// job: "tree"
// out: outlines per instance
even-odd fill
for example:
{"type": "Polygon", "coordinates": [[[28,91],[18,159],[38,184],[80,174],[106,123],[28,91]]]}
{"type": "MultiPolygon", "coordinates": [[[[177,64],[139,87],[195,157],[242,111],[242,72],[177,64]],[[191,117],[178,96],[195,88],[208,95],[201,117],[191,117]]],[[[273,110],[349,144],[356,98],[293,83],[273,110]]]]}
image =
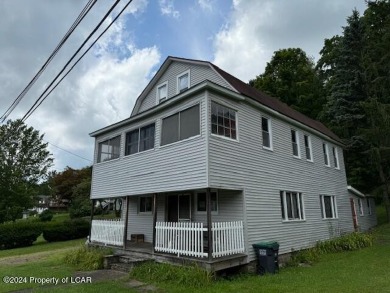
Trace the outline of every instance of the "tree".
{"type": "Polygon", "coordinates": [[[265,72],[249,82],[250,85],[271,95],[278,98],[290,106],[310,117],[316,119],[322,109],[322,105],[326,102],[322,94],[322,86],[313,62],[301,48],[290,48],[279,50],[275,52],[270,62],[266,64],[265,72]]]}
{"type": "Polygon", "coordinates": [[[47,143],[43,143],[43,135],[40,135],[38,131],[31,127],[29,127],[20,120],[13,121],[9,120],[6,124],[0,126],[0,219],[0,223],[7,221],[13,221],[22,216],[22,211],[32,206],[33,202],[34,189],[39,181],[44,178],[52,164],[53,159],[47,148],[47,143]]]}

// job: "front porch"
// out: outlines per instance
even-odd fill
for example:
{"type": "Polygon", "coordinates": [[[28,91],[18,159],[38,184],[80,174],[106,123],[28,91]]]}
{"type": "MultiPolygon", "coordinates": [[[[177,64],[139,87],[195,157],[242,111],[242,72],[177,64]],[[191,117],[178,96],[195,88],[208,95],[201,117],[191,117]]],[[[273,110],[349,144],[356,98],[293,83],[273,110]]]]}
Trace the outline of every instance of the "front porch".
{"type": "MultiPolygon", "coordinates": [[[[127,198],[126,207],[121,219],[115,220],[92,220],[90,241],[97,244],[115,247],[118,253],[137,256],[162,262],[168,262],[178,264],[196,263],[210,271],[214,271],[244,264],[248,261],[245,252],[244,225],[242,219],[235,219],[233,214],[216,208],[218,204],[216,195],[212,198],[211,191],[207,190],[204,195],[204,206],[199,198],[195,197],[193,193],[178,194],[176,199],[171,194],[158,198],[157,194],[152,197],[151,207],[152,211],[150,214],[142,213],[132,213],[132,202],[141,202],[127,198]],[[147,227],[146,223],[152,219],[151,232],[147,227]],[[169,208],[173,201],[175,209],[169,208]],[[220,221],[229,218],[235,221],[220,221]],[[197,205],[201,206],[200,211],[197,205]],[[197,200],[197,204],[192,203],[197,200]],[[216,221],[212,220],[214,216],[216,221]]],[[[218,192],[219,207],[228,206],[229,199],[234,197],[230,204],[236,204],[241,201],[242,192],[218,192]]],[[[242,213],[238,213],[241,217],[242,213]]]]}

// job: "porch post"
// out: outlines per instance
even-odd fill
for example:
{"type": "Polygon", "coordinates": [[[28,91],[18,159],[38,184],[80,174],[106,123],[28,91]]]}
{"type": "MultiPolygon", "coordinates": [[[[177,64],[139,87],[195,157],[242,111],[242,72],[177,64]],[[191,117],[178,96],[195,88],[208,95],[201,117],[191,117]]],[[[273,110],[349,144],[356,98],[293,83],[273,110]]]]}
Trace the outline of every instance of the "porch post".
{"type": "Polygon", "coordinates": [[[91,214],[90,226],[89,237],[89,243],[91,243],[91,238],[92,234],[91,236],[92,230],[92,224],[94,212],[95,206],[95,200],[93,199],[92,198],[91,214]]]}
{"type": "Polygon", "coordinates": [[[126,249],[127,235],[128,220],[129,212],[129,196],[127,196],[126,199],[126,211],[125,218],[123,238],[123,247],[124,251],[126,249]]]}
{"type": "Polygon", "coordinates": [[[157,195],[155,192],[153,195],[153,243],[153,252],[155,252],[156,240],[156,231],[157,213],[157,195]]]}
{"type": "Polygon", "coordinates": [[[212,260],[213,247],[212,230],[212,226],[211,207],[211,195],[210,188],[207,188],[206,193],[206,202],[207,218],[207,222],[208,232],[207,230],[208,236],[208,256],[209,260],[212,260]]]}

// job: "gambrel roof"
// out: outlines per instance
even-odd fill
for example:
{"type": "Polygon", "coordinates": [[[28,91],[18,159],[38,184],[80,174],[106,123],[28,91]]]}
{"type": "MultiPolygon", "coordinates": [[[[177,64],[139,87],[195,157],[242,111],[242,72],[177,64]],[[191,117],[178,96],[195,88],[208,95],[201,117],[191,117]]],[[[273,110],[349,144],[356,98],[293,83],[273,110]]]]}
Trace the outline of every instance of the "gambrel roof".
{"type": "Polygon", "coordinates": [[[320,122],[306,116],[290,107],[276,98],[270,96],[254,88],[218,67],[210,62],[206,61],[181,58],[169,56],[161,66],[155,75],[137,99],[131,116],[138,114],[140,105],[144,97],[146,96],[169,66],[174,61],[208,66],[229,84],[238,93],[250,98],[264,106],[270,109],[286,116],[311,128],[318,131],[323,134],[336,141],[343,144],[342,140],[324,125],[320,122]]]}

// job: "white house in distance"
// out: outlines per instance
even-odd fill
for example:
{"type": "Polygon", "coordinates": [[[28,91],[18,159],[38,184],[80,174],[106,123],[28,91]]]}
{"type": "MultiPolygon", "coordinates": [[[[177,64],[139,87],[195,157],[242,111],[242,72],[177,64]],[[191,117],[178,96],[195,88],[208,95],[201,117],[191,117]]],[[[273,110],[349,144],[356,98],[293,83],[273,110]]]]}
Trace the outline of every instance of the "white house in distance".
{"type": "Polygon", "coordinates": [[[122,219],[116,222],[93,221],[90,241],[118,245],[123,253],[130,253],[140,246],[153,258],[167,261],[196,260],[211,271],[250,263],[256,259],[252,244],[264,241],[277,241],[280,245],[280,255],[312,246],[318,241],[354,231],[353,218],[344,166],[343,145],[339,138],[322,124],[294,110],[278,100],[260,92],[209,62],[172,57],[168,57],[139,97],[129,118],[89,134],[96,139],[91,192],[91,199],[120,198],[124,199],[122,219]]]}

